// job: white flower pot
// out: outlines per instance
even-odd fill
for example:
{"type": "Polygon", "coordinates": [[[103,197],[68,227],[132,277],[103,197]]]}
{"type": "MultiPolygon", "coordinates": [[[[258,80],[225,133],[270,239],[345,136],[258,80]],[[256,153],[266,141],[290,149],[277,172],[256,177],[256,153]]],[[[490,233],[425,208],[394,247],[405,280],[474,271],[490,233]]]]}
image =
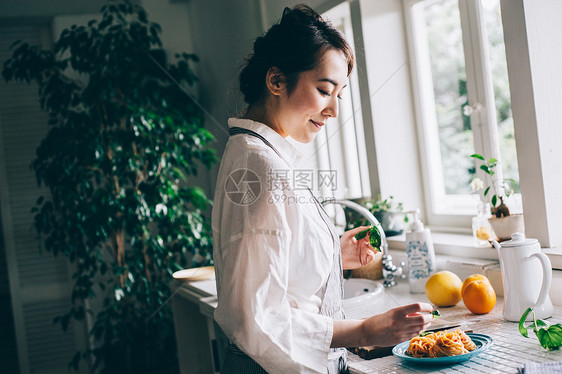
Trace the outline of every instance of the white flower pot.
{"type": "Polygon", "coordinates": [[[489,218],[489,221],[495,234],[500,242],[511,239],[511,234],[518,232],[525,233],[524,220],[522,214],[513,214],[506,217],[499,218],[495,217],[489,218]]]}

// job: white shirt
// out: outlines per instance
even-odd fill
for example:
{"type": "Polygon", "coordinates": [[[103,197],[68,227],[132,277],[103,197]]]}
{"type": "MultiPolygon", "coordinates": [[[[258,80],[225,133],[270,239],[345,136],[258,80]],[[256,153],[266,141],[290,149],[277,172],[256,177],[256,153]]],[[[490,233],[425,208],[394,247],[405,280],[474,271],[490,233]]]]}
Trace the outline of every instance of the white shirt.
{"type": "Polygon", "coordinates": [[[281,153],[283,159],[261,140],[250,135],[235,135],[228,140],[222,159],[215,191],[212,218],[215,268],[219,303],[214,318],[230,340],[259,364],[269,373],[326,373],[328,357],[333,331],[333,319],[319,314],[324,289],[334,261],[334,244],[328,228],[322,219],[309,191],[295,187],[292,176],[301,155],[290,143],[266,125],[246,119],[230,118],[228,122],[229,126],[246,128],[262,135],[281,153]]]}

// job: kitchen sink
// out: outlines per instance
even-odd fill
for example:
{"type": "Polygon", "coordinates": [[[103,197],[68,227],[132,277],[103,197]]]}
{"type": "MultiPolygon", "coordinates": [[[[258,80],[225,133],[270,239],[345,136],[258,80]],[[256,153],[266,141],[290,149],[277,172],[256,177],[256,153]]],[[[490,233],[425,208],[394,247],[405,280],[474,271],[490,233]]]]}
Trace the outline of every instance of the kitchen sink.
{"type": "Polygon", "coordinates": [[[355,278],[352,278],[344,280],[344,299],[348,299],[357,297],[362,296],[367,296],[371,297],[376,296],[383,293],[383,286],[379,283],[375,281],[369,279],[355,278]]]}
{"type": "Polygon", "coordinates": [[[343,308],[347,319],[348,318],[367,318],[373,315],[378,308],[377,305],[379,305],[385,294],[383,285],[379,282],[368,279],[356,278],[344,279],[344,291],[343,308]]]}

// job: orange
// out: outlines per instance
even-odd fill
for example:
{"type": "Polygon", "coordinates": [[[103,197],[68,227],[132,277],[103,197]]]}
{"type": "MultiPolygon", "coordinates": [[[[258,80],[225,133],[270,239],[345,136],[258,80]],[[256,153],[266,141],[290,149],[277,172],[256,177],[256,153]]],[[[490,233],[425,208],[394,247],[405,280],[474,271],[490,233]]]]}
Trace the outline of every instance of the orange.
{"type": "Polygon", "coordinates": [[[471,282],[475,280],[481,280],[485,281],[489,283],[489,281],[487,277],[481,274],[472,274],[465,279],[462,285],[461,292],[461,296],[464,291],[467,285],[471,282]]]}
{"type": "Polygon", "coordinates": [[[461,299],[461,295],[462,281],[457,275],[449,271],[441,271],[432,275],[427,281],[425,287],[426,295],[431,302],[439,307],[452,306],[456,305],[461,299]]]}
{"type": "Polygon", "coordinates": [[[494,307],[496,303],[496,294],[489,281],[479,280],[474,280],[467,284],[462,295],[463,301],[466,307],[474,314],[485,314],[491,311],[494,307]]]}

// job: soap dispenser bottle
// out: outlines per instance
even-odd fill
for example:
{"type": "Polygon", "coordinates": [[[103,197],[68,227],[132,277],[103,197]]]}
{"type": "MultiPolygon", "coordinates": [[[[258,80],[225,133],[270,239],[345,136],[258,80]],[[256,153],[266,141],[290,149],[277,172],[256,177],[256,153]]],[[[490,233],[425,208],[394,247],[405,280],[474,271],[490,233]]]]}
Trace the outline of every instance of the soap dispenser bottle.
{"type": "Polygon", "coordinates": [[[406,233],[406,243],[407,259],[410,293],[425,293],[425,284],[427,280],[436,270],[435,257],[433,244],[431,238],[431,234],[429,229],[425,228],[419,216],[419,210],[414,211],[414,221],[411,226],[411,230],[406,233]]]}

